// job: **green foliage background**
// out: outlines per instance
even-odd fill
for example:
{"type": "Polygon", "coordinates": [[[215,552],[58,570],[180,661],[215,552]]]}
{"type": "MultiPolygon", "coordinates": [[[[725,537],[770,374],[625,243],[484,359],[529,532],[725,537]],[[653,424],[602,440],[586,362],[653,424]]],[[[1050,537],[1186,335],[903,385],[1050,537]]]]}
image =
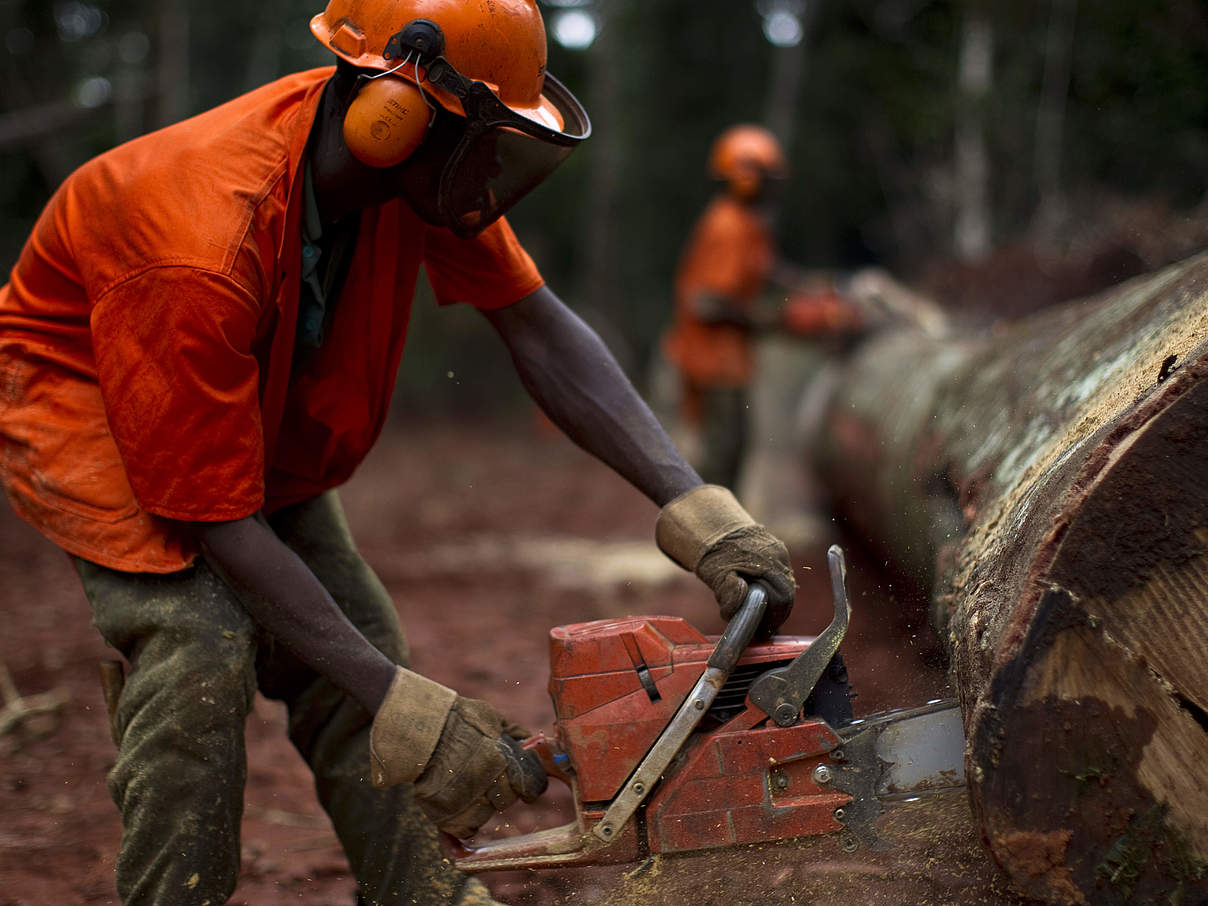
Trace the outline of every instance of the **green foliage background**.
{"type": "MultiPolygon", "coordinates": [[[[793,175],[784,192],[779,236],[785,256],[808,267],[843,269],[876,262],[909,279],[951,254],[953,141],[960,25],[971,11],[985,15],[994,27],[994,79],[984,104],[995,242],[1006,243],[1031,229],[1039,202],[1033,156],[1046,41],[1056,0],[808,0],[809,23],[796,84],[775,83],[774,49],[764,36],[757,2],[578,0],[602,16],[606,30],[589,50],[568,50],[551,41],[549,68],[589,105],[597,135],[510,217],[555,290],[601,331],[639,384],[668,317],[672,274],[683,238],[713,189],[703,169],[710,141],[737,121],[760,121],[776,92],[796,91],[789,144],[793,175]],[[593,108],[608,79],[610,103],[593,108]]],[[[103,149],[170,119],[205,109],[285,72],[325,64],[329,59],[307,30],[315,0],[206,0],[0,0],[0,268],[7,273],[45,199],[72,168],[103,149]],[[104,87],[111,97],[90,108],[79,103],[104,87]],[[187,22],[185,38],[172,27],[187,22]]],[[[1208,153],[1208,6],[1200,0],[1082,0],[1077,5],[1061,151],[1063,187],[1070,197],[1140,196],[1186,212],[1204,204],[1208,153]]],[[[507,365],[482,320],[471,311],[442,311],[420,304],[400,386],[400,404],[413,409],[500,405],[494,376],[507,365]]],[[[543,4],[548,19],[560,10],[543,4]]]]}

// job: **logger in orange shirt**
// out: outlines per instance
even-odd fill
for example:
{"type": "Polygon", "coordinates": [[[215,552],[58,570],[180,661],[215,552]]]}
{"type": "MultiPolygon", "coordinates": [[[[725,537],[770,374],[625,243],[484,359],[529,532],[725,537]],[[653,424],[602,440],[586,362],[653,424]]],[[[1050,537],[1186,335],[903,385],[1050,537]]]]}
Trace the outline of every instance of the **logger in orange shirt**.
{"type": "Polygon", "coordinates": [[[754,370],[754,341],[758,331],[777,329],[804,337],[829,335],[851,329],[860,321],[857,310],[835,292],[829,279],[805,274],[777,257],[771,223],[776,185],[787,176],[787,165],[780,144],[769,130],[753,124],[737,124],[719,135],[709,153],[708,173],[724,185],[697,221],[683,251],[676,274],[674,321],[664,340],[664,353],[680,374],[683,419],[699,429],[703,456],[698,470],[705,481],[731,487],[737,483],[747,444],[750,388],[754,370]],[[774,304],[768,299],[773,290],[782,290],[774,304]]]}
{"type": "Polygon", "coordinates": [[[687,242],[675,275],[675,320],[665,339],[665,353],[681,376],[682,411],[686,421],[700,428],[702,452],[700,474],[707,481],[731,487],[736,483],[746,443],[747,423],[747,389],[753,373],[753,333],[767,321],[759,304],[777,264],[768,207],[773,182],[785,178],[787,166],[779,143],[767,129],[743,123],[727,130],[715,141],[709,156],[709,174],[724,183],[724,190],[713,198],[697,222],[687,242]]]}
{"type": "Polygon", "coordinates": [[[662,507],[654,531],[659,548],[711,586],[726,617],[735,612],[753,577],[770,585],[769,629],[788,615],[794,587],[786,549],[721,487],[706,484],[680,456],[600,341],[549,289],[501,215],[589,135],[588,118],[570,92],[545,73],[545,29],[533,0],[332,0],[311,26],[338,66],[289,76],[205,113],[102,154],[68,178],[41,215],[0,298],[0,475],[13,509],[72,555],[101,634],[131,665],[114,715],[120,749],[108,782],[124,823],[116,882],[123,904],[226,903],[238,879],[245,758],[243,726],[256,689],[288,705],[290,737],[309,765],[366,904],[477,904],[494,902],[481,884],[458,873],[439,852],[437,828],[465,837],[517,798],[539,796],[546,779],[498,711],[408,670],[407,648],[391,598],[354,549],[335,491],[365,456],[385,423],[419,267],[424,267],[440,304],[467,302],[481,310],[508,348],[525,387],[556,425],[662,507]]]}

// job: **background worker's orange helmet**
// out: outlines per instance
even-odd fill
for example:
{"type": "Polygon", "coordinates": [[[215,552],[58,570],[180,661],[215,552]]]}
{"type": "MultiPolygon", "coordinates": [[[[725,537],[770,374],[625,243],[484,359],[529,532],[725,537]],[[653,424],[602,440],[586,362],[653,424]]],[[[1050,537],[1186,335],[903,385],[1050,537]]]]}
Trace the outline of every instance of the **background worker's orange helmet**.
{"type": "Polygon", "coordinates": [[[769,178],[784,178],[787,174],[787,163],[780,143],[770,131],[763,127],[752,124],[739,124],[728,129],[715,140],[709,156],[709,173],[715,178],[726,181],[742,195],[756,189],[763,180],[769,178]]]}
{"type": "MultiPolygon", "coordinates": [[[[519,114],[556,130],[562,127],[556,106],[543,96],[547,51],[545,27],[536,0],[330,0],[323,12],[313,17],[310,28],[317,38],[336,55],[357,67],[378,71],[397,70],[394,75],[416,82],[416,68],[384,55],[389,40],[414,19],[428,19],[440,27],[445,39],[443,55],[465,77],[486,83],[504,104],[519,114]]],[[[423,87],[448,111],[460,115],[464,112],[457,97],[437,86],[425,83],[423,87]]]]}

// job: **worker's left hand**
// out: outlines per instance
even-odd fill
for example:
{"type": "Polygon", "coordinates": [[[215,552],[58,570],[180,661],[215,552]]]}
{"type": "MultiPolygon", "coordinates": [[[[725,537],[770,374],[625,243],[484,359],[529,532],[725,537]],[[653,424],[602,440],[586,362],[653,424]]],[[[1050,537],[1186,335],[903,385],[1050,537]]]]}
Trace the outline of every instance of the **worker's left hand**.
{"type": "Polygon", "coordinates": [[[425,771],[415,782],[416,797],[425,814],[443,831],[459,838],[468,838],[498,812],[505,810],[519,798],[532,803],[546,789],[547,779],[536,755],[521,748],[519,740],[512,732],[524,733],[507,726],[493,706],[484,701],[459,696],[451,711],[437,748],[425,771]]]}
{"type": "Polygon", "coordinates": [[[505,721],[494,707],[485,701],[463,697],[434,681],[400,667],[375,716],[370,735],[371,779],[374,786],[382,787],[412,781],[417,801],[422,810],[441,830],[459,838],[471,837],[482,824],[520,799],[534,802],[546,788],[547,778],[537,756],[519,746],[527,732],[505,721]]]}
{"type": "Polygon", "coordinates": [[[694,572],[712,589],[724,618],[728,620],[737,612],[746,596],[749,580],[760,580],[768,589],[768,607],[761,628],[764,633],[774,632],[791,613],[796,586],[786,546],[762,525],[757,524],[727,489],[716,485],[701,485],[677,497],[661,509],[656,526],[656,540],[661,550],[681,566],[694,572]]]}

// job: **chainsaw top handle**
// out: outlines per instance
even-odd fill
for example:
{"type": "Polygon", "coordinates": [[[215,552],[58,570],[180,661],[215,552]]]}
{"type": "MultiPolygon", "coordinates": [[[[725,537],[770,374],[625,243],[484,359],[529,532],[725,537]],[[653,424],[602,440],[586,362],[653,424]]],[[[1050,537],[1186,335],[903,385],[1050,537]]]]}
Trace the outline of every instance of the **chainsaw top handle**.
{"type": "Polygon", "coordinates": [[[728,624],[715,649],[707,661],[707,666],[723,670],[727,673],[731,672],[754,635],[766,612],[768,600],[768,588],[759,582],[751,580],[744,602],[728,624]]]}

